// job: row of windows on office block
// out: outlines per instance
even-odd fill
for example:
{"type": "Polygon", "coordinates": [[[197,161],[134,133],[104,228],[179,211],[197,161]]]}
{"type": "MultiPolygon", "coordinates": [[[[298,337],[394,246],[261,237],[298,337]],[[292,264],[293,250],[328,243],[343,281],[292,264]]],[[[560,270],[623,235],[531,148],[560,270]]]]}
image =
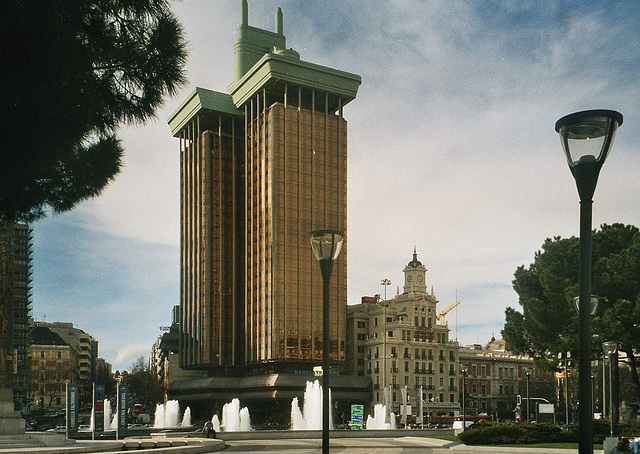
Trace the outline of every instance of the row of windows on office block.
{"type": "MultiPolygon", "coordinates": [[[[419,377],[415,376],[413,385],[417,388],[417,387],[421,386],[427,389],[435,389],[433,377],[419,377]]],[[[401,385],[410,385],[410,375],[401,375],[401,380],[399,381],[397,375],[391,375],[391,384],[392,388],[397,388],[401,385]]],[[[457,390],[457,387],[454,378],[449,378],[448,388],[450,391],[457,390]]],[[[376,375],[375,378],[374,389],[380,389],[380,375],[376,375]]],[[[444,388],[445,384],[445,378],[441,376],[438,380],[438,386],[444,388]]]]}
{"type": "MultiPolygon", "coordinates": [[[[428,402],[446,402],[444,393],[439,393],[437,396],[433,393],[423,393],[423,401],[428,402]]],[[[456,403],[455,394],[450,393],[448,396],[449,400],[447,401],[451,403],[456,403]]],[[[392,394],[392,399],[395,403],[398,401],[398,397],[397,392],[394,391],[392,394]]],[[[376,401],[380,402],[380,396],[381,398],[380,392],[376,392],[376,401]]]]}
{"type": "MultiPolygon", "coordinates": [[[[403,351],[403,358],[410,359],[414,359],[433,360],[434,358],[432,349],[421,349],[415,348],[413,358],[410,352],[410,347],[405,347],[403,351]]],[[[438,361],[446,361],[446,357],[445,350],[438,350],[438,361]]],[[[390,356],[397,359],[398,355],[397,347],[391,345],[391,352],[390,356]]],[[[455,353],[452,349],[450,352],[449,350],[448,360],[451,362],[455,362],[456,358],[455,353]]],[[[375,353],[373,354],[373,358],[380,358],[380,347],[375,347],[375,353]]],[[[364,353],[365,347],[363,346],[358,346],[357,349],[358,353],[364,353]]],[[[372,349],[369,347],[367,359],[372,359],[372,349]]]]}
{"type": "MultiPolygon", "coordinates": [[[[433,363],[429,363],[423,362],[422,363],[415,361],[414,374],[434,374],[433,363]]],[[[371,374],[372,370],[374,373],[379,373],[380,370],[379,361],[376,360],[375,369],[372,369],[373,364],[369,362],[368,374],[371,374]]],[[[457,375],[457,371],[454,364],[449,364],[449,375],[457,375]]],[[[391,361],[390,372],[393,373],[398,372],[396,361],[391,361]]],[[[439,363],[439,374],[445,374],[445,363],[439,363]]],[[[404,361],[404,372],[410,372],[410,365],[409,361],[404,361]]],[[[360,358],[358,360],[358,365],[364,365],[364,360],[360,358]]]]}
{"type": "MultiPolygon", "coordinates": [[[[401,339],[405,341],[421,341],[425,342],[429,341],[433,341],[433,332],[429,332],[419,331],[413,332],[410,330],[401,330],[401,339]]],[[[357,336],[358,340],[378,339],[380,337],[378,332],[375,332],[370,335],[367,333],[358,333],[357,336]]],[[[436,343],[446,343],[448,340],[447,333],[442,333],[436,332],[436,343]]],[[[395,330],[387,330],[386,334],[387,338],[396,339],[395,330]]]]}

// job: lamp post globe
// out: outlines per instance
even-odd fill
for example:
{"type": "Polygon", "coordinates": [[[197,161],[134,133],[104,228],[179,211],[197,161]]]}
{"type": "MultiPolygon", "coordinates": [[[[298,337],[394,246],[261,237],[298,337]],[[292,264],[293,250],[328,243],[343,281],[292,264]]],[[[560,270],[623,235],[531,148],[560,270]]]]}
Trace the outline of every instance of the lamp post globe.
{"type": "MultiPolygon", "coordinates": [[[[599,297],[592,295],[590,299],[590,315],[593,317],[596,313],[598,309],[600,301],[600,297],[599,297]]],[[[580,310],[579,305],[579,296],[577,296],[573,298],[573,304],[576,311],[579,315],[580,310]]]]}
{"type": "Polygon", "coordinates": [[[618,112],[611,110],[586,110],[566,115],[556,122],[555,129],[559,134],[564,153],[575,180],[580,199],[580,230],[578,318],[579,338],[578,346],[579,358],[579,384],[578,389],[580,405],[579,410],[579,454],[593,454],[593,445],[592,396],[590,379],[591,349],[591,266],[592,244],[592,200],[600,170],[608,155],[618,127],[623,123],[623,116],[618,112]]]}
{"type": "Polygon", "coordinates": [[[322,450],[323,454],[329,454],[329,438],[330,410],[329,394],[330,348],[330,325],[329,321],[330,313],[330,300],[329,296],[330,286],[330,280],[334,262],[340,253],[344,239],[344,235],[341,230],[320,230],[312,231],[309,236],[314,256],[319,261],[323,282],[323,368],[322,383],[323,393],[322,397],[323,401],[322,408],[322,450]]]}

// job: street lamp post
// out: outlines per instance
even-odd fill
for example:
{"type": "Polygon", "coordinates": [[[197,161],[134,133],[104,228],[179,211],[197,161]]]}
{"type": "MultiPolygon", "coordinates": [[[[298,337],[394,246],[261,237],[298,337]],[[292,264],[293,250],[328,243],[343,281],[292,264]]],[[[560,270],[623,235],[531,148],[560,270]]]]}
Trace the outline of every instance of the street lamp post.
{"type": "Polygon", "coordinates": [[[592,414],[595,414],[595,400],[596,402],[595,395],[595,378],[596,378],[592,370],[591,381],[591,388],[593,400],[592,401],[592,406],[591,410],[592,414]]]}
{"type": "Polygon", "coordinates": [[[323,370],[322,383],[323,391],[322,440],[322,454],[329,454],[329,442],[330,404],[329,399],[330,343],[330,326],[329,322],[330,312],[330,301],[329,297],[330,289],[330,280],[333,267],[333,263],[337,258],[339,254],[345,237],[341,231],[333,230],[318,230],[310,233],[310,239],[312,248],[315,258],[319,261],[323,282],[323,370]]]}
{"type": "Polygon", "coordinates": [[[593,432],[591,408],[590,366],[591,358],[591,317],[590,313],[591,297],[592,215],[592,200],[600,170],[607,157],[617,129],[623,123],[623,117],[620,113],[609,110],[590,110],[570,114],[558,120],[555,125],[555,130],[559,133],[564,151],[571,171],[575,179],[580,199],[580,238],[579,261],[579,390],[579,454],[593,454],[592,437],[593,432]]]}
{"type": "Polygon", "coordinates": [[[381,280],[380,285],[384,286],[384,299],[386,302],[387,298],[387,286],[391,284],[391,280],[387,278],[385,278],[381,280]]]}
{"type": "Polygon", "coordinates": [[[388,307],[387,298],[387,286],[391,284],[391,280],[387,278],[381,279],[380,285],[384,286],[384,298],[383,302],[384,308],[384,318],[382,338],[383,340],[383,348],[382,359],[383,367],[382,369],[383,373],[382,377],[384,390],[383,397],[385,404],[385,424],[389,423],[390,413],[390,405],[386,398],[387,392],[387,373],[388,373],[386,361],[387,355],[387,305],[388,307]]]}
{"type": "Polygon", "coordinates": [[[617,353],[617,342],[613,341],[607,341],[602,344],[603,351],[607,356],[609,364],[609,407],[610,429],[610,436],[613,437],[613,407],[612,372],[612,367],[613,355],[617,353]]]}
{"type": "Polygon", "coordinates": [[[529,382],[531,374],[531,370],[527,368],[526,370],[525,368],[526,382],[527,403],[526,407],[527,409],[527,421],[531,420],[530,419],[530,399],[529,386],[529,382]]]}
{"type": "Polygon", "coordinates": [[[569,392],[568,383],[569,377],[568,372],[568,367],[571,361],[571,352],[567,351],[565,356],[561,351],[558,355],[559,364],[561,368],[564,361],[564,368],[565,372],[564,374],[565,394],[565,427],[567,431],[569,428],[569,392]]]}
{"type": "Polygon", "coordinates": [[[466,382],[466,376],[467,370],[464,366],[463,368],[462,366],[461,371],[463,377],[462,388],[462,412],[463,426],[462,430],[464,431],[466,428],[465,404],[466,382]]]}

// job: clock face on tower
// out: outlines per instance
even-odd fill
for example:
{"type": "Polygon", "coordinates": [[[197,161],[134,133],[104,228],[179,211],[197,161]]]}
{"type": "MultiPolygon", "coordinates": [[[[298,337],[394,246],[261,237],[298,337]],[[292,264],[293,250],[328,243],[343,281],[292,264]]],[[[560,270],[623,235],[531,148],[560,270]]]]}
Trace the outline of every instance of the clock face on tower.
{"type": "Polygon", "coordinates": [[[407,277],[407,282],[411,282],[412,281],[412,277],[410,276],[407,277]]]}
{"type": "Polygon", "coordinates": [[[418,276],[418,282],[422,283],[423,279],[423,278],[422,276],[418,276]]]}

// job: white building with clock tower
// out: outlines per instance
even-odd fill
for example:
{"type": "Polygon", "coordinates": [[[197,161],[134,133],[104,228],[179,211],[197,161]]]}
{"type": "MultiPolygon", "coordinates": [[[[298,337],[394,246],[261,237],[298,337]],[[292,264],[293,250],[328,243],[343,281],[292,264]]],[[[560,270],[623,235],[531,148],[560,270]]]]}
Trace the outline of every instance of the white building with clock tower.
{"type": "Polygon", "coordinates": [[[393,297],[384,301],[378,294],[374,297],[363,297],[360,304],[347,306],[347,361],[350,372],[357,375],[371,376],[373,387],[371,406],[380,403],[386,404],[396,414],[402,414],[401,404],[405,398],[410,406],[410,419],[417,417],[419,406],[418,399],[422,399],[424,424],[437,421],[439,416],[451,416],[460,412],[458,383],[459,369],[459,343],[449,338],[450,330],[444,316],[449,308],[438,313],[438,302],[432,288],[428,291],[427,269],[418,259],[415,247],[412,259],[403,269],[403,288],[393,297]]]}

